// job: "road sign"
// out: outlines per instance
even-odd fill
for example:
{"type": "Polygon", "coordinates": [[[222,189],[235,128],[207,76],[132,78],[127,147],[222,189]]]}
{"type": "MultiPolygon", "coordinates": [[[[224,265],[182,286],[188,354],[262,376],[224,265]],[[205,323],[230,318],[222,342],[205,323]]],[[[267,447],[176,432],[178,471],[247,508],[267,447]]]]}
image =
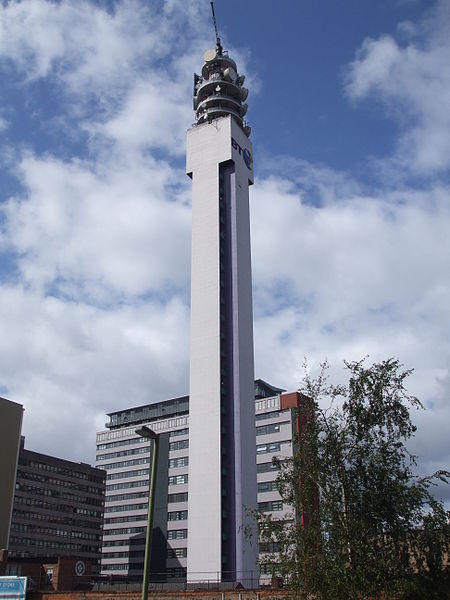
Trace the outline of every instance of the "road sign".
{"type": "Polygon", "coordinates": [[[25,600],[27,584],[27,577],[16,577],[10,576],[8,577],[0,577],[0,600],[25,600]]]}

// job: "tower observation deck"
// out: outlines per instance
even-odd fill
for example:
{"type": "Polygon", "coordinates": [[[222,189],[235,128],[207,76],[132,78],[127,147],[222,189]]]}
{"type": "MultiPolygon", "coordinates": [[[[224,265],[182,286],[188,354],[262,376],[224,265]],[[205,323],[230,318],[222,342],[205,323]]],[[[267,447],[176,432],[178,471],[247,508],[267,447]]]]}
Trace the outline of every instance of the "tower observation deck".
{"type": "Polygon", "coordinates": [[[215,50],[208,50],[204,55],[204,63],[200,76],[194,73],[194,95],[193,104],[196,115],[197,124],[209,122],[216,118],[231,115],[242,128],[248,138],[252,129],[243,119],[248,109],[248,105],[244,103],[248,95],[248,89],[243,86],[245,75],[238,75],[235,61],[229,57],[227,52],[222,49],[219,42],[215,50]]]}
{"type": "Polygon", "coordinates": [[[217,47],[205,53],[201,75],[194,75],[194,107],[197,123],[188,131],[186,170],[192,181],[192,229],[189,462],[187,579],[191,583],[213,578],[222,581],[242,582],[244,586],[258,577],[257,561],[258,551],[255,531],[251,544],[244,531],[255,526],[249,512],[256,507],[256,473],[254,401],[253,328],[249,209],[249,187],[253,182],[253,163],[249,127],[244,120],[248,90],[243,87],[245,77],[238,74],[236,63],[223,49],[216,32],[217,47]]]}

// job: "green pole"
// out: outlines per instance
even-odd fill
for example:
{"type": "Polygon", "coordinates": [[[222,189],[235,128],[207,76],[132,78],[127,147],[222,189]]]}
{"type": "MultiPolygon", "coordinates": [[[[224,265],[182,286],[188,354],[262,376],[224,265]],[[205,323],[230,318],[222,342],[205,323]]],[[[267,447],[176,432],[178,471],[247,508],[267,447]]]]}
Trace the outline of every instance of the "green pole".
{"type": "Polygon", "coordinates": [[[153,442],[152,447],[152,460],[149,492],[148,507],[147,527],[145,548],[144,565],[142,589],[142,600],[147,600],[148,596],[148,588],[151,552],[151,539],[153,516],[154,497],[155,493],[156,471],[158,448],[158,438],[154,432],[150,432],[155,436],[150,436],[153,442]]]}

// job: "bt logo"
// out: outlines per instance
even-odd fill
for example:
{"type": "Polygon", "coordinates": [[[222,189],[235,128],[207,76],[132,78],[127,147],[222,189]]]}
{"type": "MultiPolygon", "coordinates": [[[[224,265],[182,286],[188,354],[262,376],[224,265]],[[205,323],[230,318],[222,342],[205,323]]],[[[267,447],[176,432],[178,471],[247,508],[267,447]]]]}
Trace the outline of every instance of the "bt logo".
{"type": "Polygon", "coordinates": [[[232,147],[237,150],[238,150],[239,154],[243,156],[244,161],[248,169],[251,170],[253,164],[253,160],[251,152],[247,149],[243,149],[237,142],[234,138],[231,138],[232,143],[232,147]]]}

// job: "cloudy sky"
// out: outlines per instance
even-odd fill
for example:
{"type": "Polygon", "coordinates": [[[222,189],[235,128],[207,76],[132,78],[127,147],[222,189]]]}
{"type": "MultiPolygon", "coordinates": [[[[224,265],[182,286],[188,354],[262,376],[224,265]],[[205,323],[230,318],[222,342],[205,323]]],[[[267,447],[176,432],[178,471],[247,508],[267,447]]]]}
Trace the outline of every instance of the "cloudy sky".
{"type": "MultiPolygon", "coordinates": [[[[203,52],[215,43],[207,0],[25,0],[0,3],[0,394],[25,406],[24,430],[28,448],[88,463],[94,460],[95,432],[104,427],[107,412],[188,393],[190,233],[190,180],[184,175],[185,131],[192,123],[192,73],[201,68],[203,52]]],[[[427,410],[413,415],[420,429],[413,446],[425,471],[450,465],[450,376],[450,4],[445,0],[345,0],[281,0],[216,0],[216,12],[223,41],[247,78],[256,177],[251,196],[256,375],[288,390],[298,388],[305,356],[313,373],[327,357],[334,377],[343,378],[343,359],[353,360],[368,355],[372,361],[394,356],[414,371],[408,390],[420,398],[427,410]]]]}

